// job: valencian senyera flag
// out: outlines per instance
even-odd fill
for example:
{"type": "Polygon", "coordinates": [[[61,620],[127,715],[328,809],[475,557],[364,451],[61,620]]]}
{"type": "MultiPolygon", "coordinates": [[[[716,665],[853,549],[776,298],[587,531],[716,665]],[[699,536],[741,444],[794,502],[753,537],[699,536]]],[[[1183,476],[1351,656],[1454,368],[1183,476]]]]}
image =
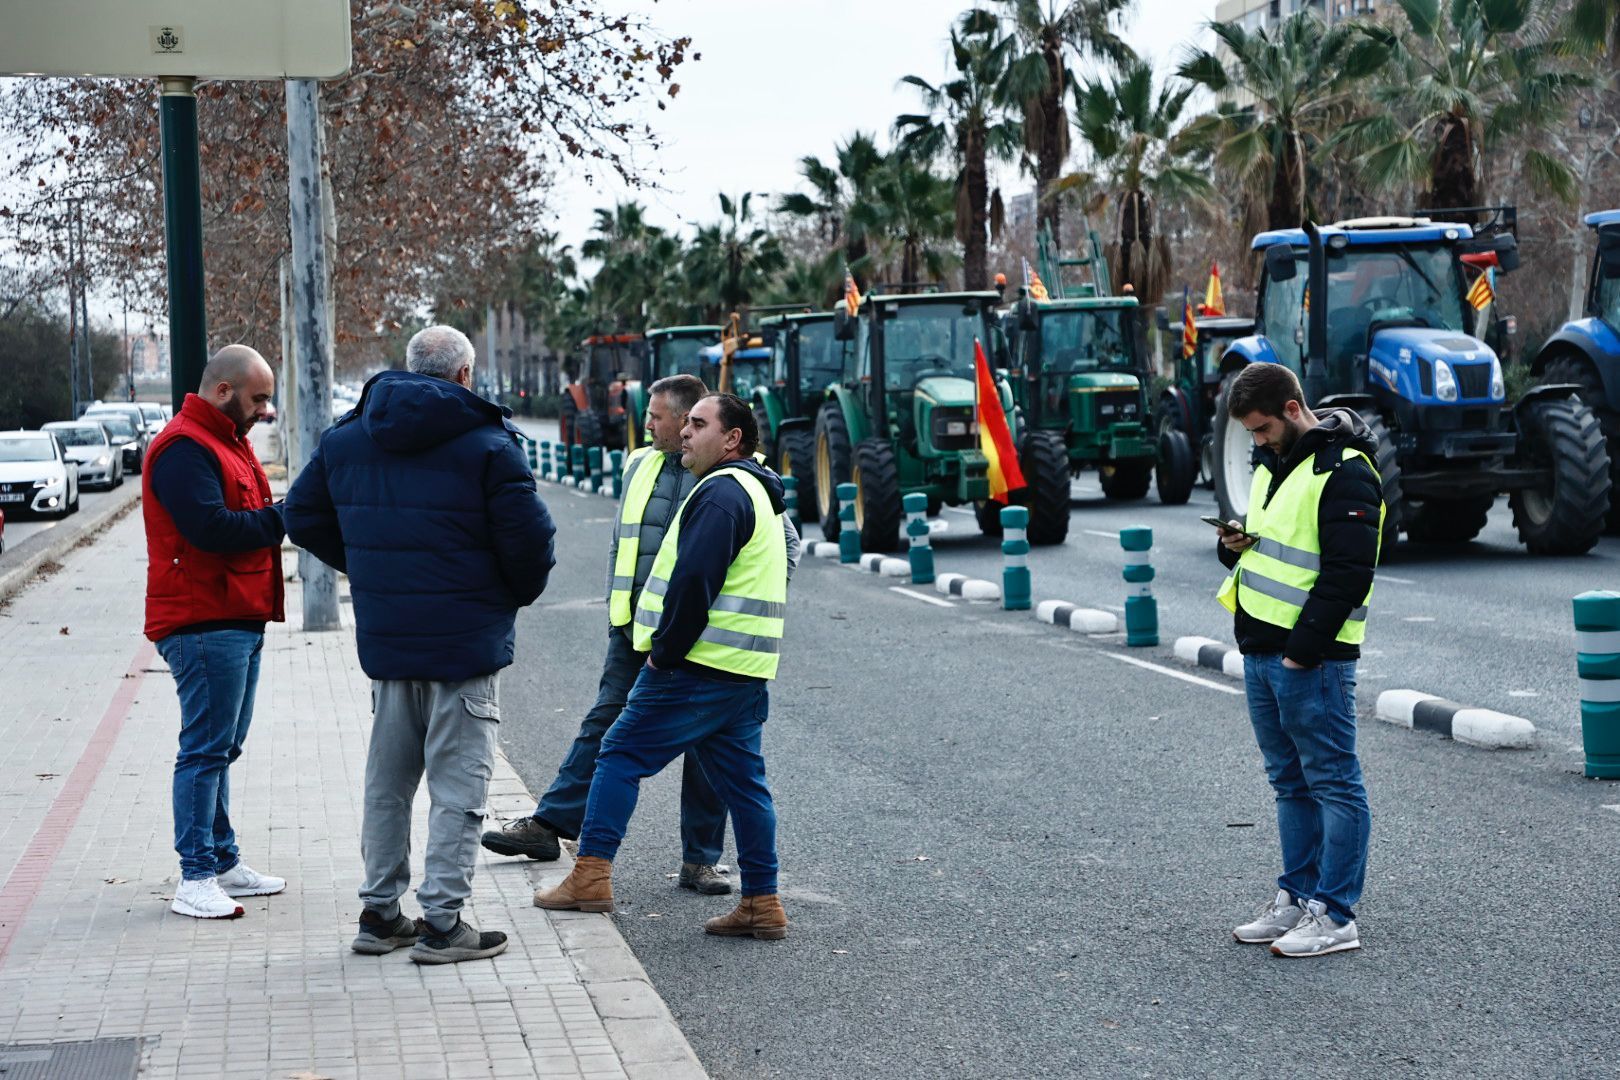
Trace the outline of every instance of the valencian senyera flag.
{"type": "Polygon", "coordinates": [[[1206,316],[1225,316],[1223,293],[1219,273],[1218,262],[1212,262],[1201,313],[1206,316]]]}
{"type": "Polygon", "coordinates": [[[1023,264],[1026,293],[1031,299],[1042,301],[1048,300],[1049,296],[1046,286],[1028,260],[1024,259],[1023,264]]]}
{"type": "Polygon", "coordinates": [[[858,312],[862,299],[851,270],[846,264],[844,278],[844,296],[849,316],[855,316],[858,312]]]}
{"type": "Polygon", "coordinates": [[[975,338],[976,392],[980,448],[988,459],[988,475],[991,500],[1006,505],[1010,494],[1024,488],[1026,483],[1020,468],[1007,420],[995,382],[980,342],[975,338]]]}
{"type": "Polygon", "coordinates": [[[1184,288],[1182,352],[1183,358],[1190,358],[1195,355],[1197,348],[1197,328],[1193,310],[1190,301],[1189,289],[1184,288]]]}
{"type": "Polygon", "coordinates": [[[1466,300],[1477,310],[1482,310],[1494,301],[1494,292],[1490,278],[1493,271],[1487,268],[1481,272],[1467,294],[1466,300]]]}

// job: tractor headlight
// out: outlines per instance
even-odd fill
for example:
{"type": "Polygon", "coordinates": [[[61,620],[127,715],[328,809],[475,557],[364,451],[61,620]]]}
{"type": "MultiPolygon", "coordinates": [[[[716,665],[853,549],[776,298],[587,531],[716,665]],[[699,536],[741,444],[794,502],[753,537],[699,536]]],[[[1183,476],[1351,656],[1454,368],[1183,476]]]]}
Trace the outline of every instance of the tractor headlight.
{"type": "Polygon", "coordinates": [[[961,420],[947,420],[944,425],[944,431],[947,436],[962,436],[968,434],[968,422],[961,420]]]}
{"type": "Polygon", "coordinates": [[[1502,367],[1499,359],[1493,358],[1491,368],[1490,395],[1492,399],[1505,399],[1505,380],[1502,367]]]}
{"type": "Polygon", "coordinates": [[[1435,380],[1435,394],[1439,400],[1447,402],[1454,402],[1458,400],[1459,394],[1457,381],[1450,365],[1445,360],[1437,360],[1433,362],[1435,380]]]}

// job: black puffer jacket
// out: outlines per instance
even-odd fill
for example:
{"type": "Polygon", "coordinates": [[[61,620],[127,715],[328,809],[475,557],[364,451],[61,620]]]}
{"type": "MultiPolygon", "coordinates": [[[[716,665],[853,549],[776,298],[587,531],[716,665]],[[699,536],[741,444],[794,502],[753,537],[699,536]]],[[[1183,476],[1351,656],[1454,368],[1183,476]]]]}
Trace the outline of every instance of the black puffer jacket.
{"type": "MultiPolygon", "coordinates": [[[[1310,668],[1325,660],[1358,659],[1360,647],[1335,640],[1350,612],[1361,604],[1372,582],[1378,555],[1378,527],[1382,493],[1376,473],[1360,458],[1341,464],[1342,450],[1349,445],[1373,457],[1377,447],[1366,425],[1353,410],[1325,409],[1318,414],[1320,423],[1302,436],[1280,462],[1274,450],[1262,449],[1258,457],[1273,473],[1266,505],[1285,477],[1296,467],[1312,467],[1318,472],[1330,472],[1318,509],[1322,568],[1296,625],[1292,630],[1252,617],[1239,606],[1235,616],[1235,633],[1242,654],[1282,653],[1289,659],[1310,668]]],[[[1220,561],[1229,569],[1237,563],[1238,556],[1216,542],[1220,561]]]]}

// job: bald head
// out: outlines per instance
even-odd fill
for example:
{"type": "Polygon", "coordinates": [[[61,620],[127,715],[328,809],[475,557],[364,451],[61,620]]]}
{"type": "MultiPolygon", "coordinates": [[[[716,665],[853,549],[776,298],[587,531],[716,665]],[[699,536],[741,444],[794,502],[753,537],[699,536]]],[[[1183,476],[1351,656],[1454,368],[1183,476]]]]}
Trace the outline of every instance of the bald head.
{"type": "Polygon", "coordinates": [[[245,345],[234,344],[221,348],[206,364],[198,393],[200,397],[228,416],[235,424],[238,437],[245,437],[255,423],[265,416],[274,390],[274,374],[269,365],[257,351],[245,345]]]}

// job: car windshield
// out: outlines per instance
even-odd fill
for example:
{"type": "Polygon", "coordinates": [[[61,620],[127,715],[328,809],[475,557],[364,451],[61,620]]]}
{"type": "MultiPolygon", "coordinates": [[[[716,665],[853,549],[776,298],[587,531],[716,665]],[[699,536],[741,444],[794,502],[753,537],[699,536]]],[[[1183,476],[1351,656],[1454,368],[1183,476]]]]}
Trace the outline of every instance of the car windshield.
{"type": "Polygon", "coordinates": [[[921,378],[944,375],[972,380],[975,376],[975,340],[983,341],[987,333],[979,305],[954,303],[897,304],[892,321],[884,325],[884,360],[887,390],[911,389],[921,378]]]}
{"type": "Polygon", "coordinates": [[[150,405],[146,404],[142,404],[139,406],[142,416],[149,421],[163,422],[165,418],[162,411],[161,406],[154,404],[150,405]]]}
{"type": "Polygon", "coordinates": [[[1613,328],[1620,329],[1620,277],[1607,277],[1603,275],[1600,268],[1597,287],[1598,315],[1613,328]]]}
{"type": "Polygon", "coordinates": [[[106,440],[103,432],[97,427],[82,425],[48,425],[44,430],[54,433],[65,446],[95,446],[104,445],[106,440]]]}
{"type": "Polygon", "coordinates": [[[706,385],[713,385],[717,367],[712,364],[705,364],[698,355],[701,350],[719,343],[718,334],[706,334],[697,336],[677,337],[667,337],[660,340],[656,346],[657,363],[653,378],[657,379],[679,374],[695,375],[704,380],[706,385]]]}
{"type": "Polygon", "coordinates": [[[1066,373],[1105,371],[1128,371],[1134,366],[1128,328],[1124,319],[1125,309],[1046,310],[1041,316],[1041,354],[1043,371],[1066,373]]]}
{"type": "Polygon", "coordinates": [[[1450,247],[1438,245],[1423,246],[1402,244],[1389,247],[1352,246],[1328,252],[1328,341],[1330,356],[1336,358],[1365,353],[1367,332],[1374,321],[1412,321],[1431,328],[1468,333],[1458,264],[1450,247]]]}
{"type": "Polygon", "coordinates": [[[802,324],[798,331],[798,349],[801,393],[811,394],[824,389],[830,384],[844,381],[847,343],[834,338],[834,326],[831,319],[819,322],[802,324]]]}
{"type": "Polygon", "coordinates": [[[734,357],[732,363],[732,393],[746,400],[755,389],[771,385],[771,361],[768,355],[757,358],[744,358],[734,357]]]}
{"type": "Polygon", "coordinates": [[[111,437],[125,439],[134,439],[136,434],[133,424],[127,417],[121,414],[97,414],[94,419],[107,430],[111,437]]]}
{"type": "Polygon", "coordinates": [[[33,436],[0,436],[0,462],[45,462],[56,460],[49,437],[33,436]]]}

